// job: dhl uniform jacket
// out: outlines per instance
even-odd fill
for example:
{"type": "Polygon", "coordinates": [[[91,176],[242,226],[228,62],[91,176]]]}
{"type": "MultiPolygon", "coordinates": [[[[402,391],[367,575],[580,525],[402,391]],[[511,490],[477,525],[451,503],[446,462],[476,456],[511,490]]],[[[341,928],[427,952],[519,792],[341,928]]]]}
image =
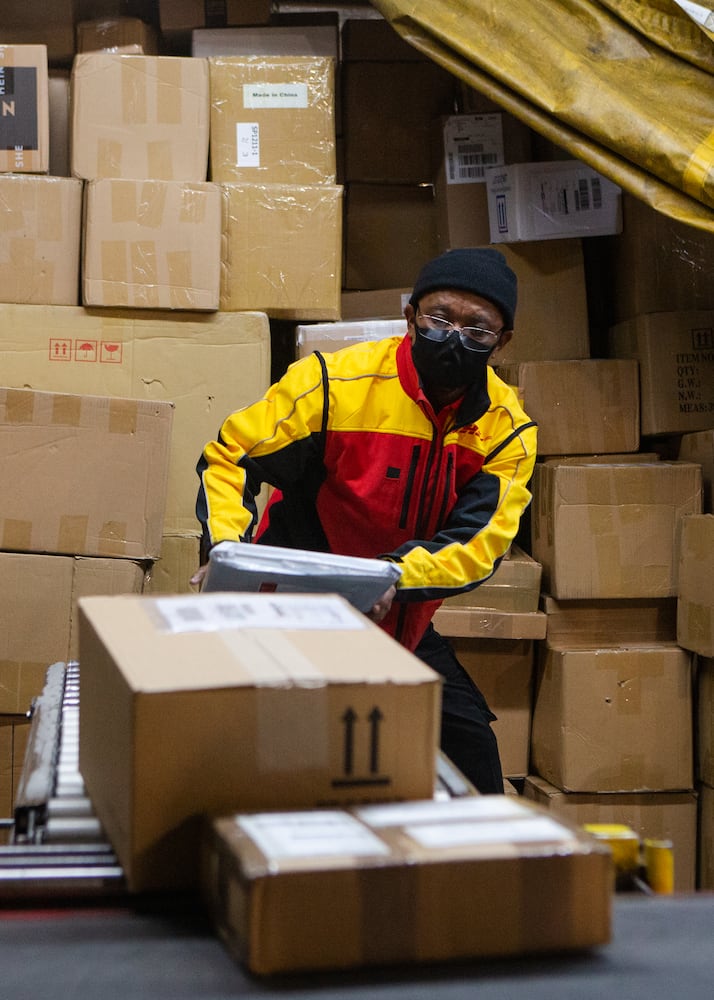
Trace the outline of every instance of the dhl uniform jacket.
{"type": "Polygon", "coordinates": [[[201,482],[196,510],[203,527],[203,553],[220,540],[249,541],[363,557],[381,557],[398,563],[402,570],[393,607],[381,625],[410,650],[415,648],[443,598],[474,588],[489,577],[507,551],[531,497],[528,488],[536,453],[536,425],[524,413],[514,392],[487,366],[482,384],[473,385],[461,400],[436,414],[421,390],[408,336],[361,343],[324,356],[316,353],[294,363],[261,400],[227,417],[217,440],[207,445],[197,467],[201,482]],[[265,481],[275,488],[257,531],[256,497],[265,481]]]}

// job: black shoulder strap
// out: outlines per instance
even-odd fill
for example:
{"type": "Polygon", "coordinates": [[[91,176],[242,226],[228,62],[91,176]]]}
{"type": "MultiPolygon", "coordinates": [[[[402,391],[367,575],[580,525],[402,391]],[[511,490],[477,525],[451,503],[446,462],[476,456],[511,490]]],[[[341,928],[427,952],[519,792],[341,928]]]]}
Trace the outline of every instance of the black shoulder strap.
{"type": "Polygon", "coordinates": [[[323,410],[320,435],[321,449],[324,455],[329,412],[329,382],[327,368],[325,360],[323,356],[318,350],[314,352],[320,364],[322,373],[323,397],[323,410]]]}

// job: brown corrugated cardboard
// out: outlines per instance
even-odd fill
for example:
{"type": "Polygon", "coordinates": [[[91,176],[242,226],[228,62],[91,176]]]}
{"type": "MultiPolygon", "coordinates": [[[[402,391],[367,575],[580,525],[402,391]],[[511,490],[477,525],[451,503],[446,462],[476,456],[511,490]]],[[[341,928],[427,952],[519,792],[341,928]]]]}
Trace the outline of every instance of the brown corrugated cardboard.
{"type": "Polygon", "coordinates": [[[443,635],[477,638],[510,639],[545,639],[547,626],[545,614],[538,612],[509,612],[486,608],[450,607],[442,605],[434,614],[434,624],[443,635]]]}
{"type": "Polygon", "coordinates": [[[609,241],[612,269],[612,309],[616,323],[643,313],[670,312],[674,310],[714,310],[714,234],[679,221],[626,192],[623,196],[623,230],[609,241]]]}
{"type": "Polygon", "coordinates": [[[455,247],[476,246],[490,243],[490,235],[485,167],[531,160],[531,133],[527,126],[506,112],[486,109],[477,113],[444,116],[433,123],[434,162],[433,173],[438,221],[439,250],[447,250],[455,247]]]}
{"type": "Polygon", "coordinates": [[[196,883],[197,820],[205,812],[433,797],[440,708],[440,677],[337,596],[203,594],[160,598],[88,598],[80,603],[80,767],[93,802],[133,889],[183,887],[196,883]]]}
{"type": "Polygon", "coordinates": [[[486,168],[490,236],[491,242],[498,243],[578,237],[591,237],[619,233],[622,227],[621,188],[579,160],[559,161],[520,163],[486,168]]]}
{"type": "Polygon", "coordinates": [[[682,435],[679,446],[678,457],[681,460],[700,464],[702,468],[703,492],[703,513],[714,513],[714,429],[682,435]]]}
{"type": "Polygon", "coordinates": [[[161,32],[173,45],[190,43],[190,32],[195,28],[210,27],[224,27],[234,25],[252,25],[266,23],[270,19],[272,5],[270,0],[224,0],[224,2],[206,4],[205,0],[158,0],[158,9],[161,32]]]}
{"type": "Polygon", "coordinates": [[[541,595],[541,609],[547,616],[547,637],[551,643],[572,648],[580,646],[634,645],[676,641],[676,598],[595,600],[558,600],[548,595],[541,595]]]}
{"type": "Polygon", "coordinates": [[[3,361],[3,381],[7,385],[62,392],[172,401],[175,408],[171,439],[164,533],[196,533],[200,529],[194,514],[198,481],[193,471],[205,444],[215,437],[218,427],[229,413],[259,398],[270,385],[270,330],[265,313],[197,313],[0,305],[0,349],[3,361]]]}
{"type": "Polygon", "coordinates": [[[0,714],[0,818],[11,819],[13,815],[15,796],[23,767],[25,750],[30,728],[29,716],[0,714]]]}
{"type": "Polygon", "coordinates": [[[638,366],[636,361],[603,359],[535,361],[503,364],[496,358],[494,362],[498,374],[507,383],[517,388],[524,407],[530,418],[538,422],[538,455],[544,455],[637,452],[640,442],[640,423],[638,366]]]}
{"type": "Polygon", "coordinates": [[[581,826],[587,824],[625,824],[637,834],[640,839],[670,840],[673,844],[674,864],[674,888],[676,892],[690,892],[694,890],[696,877],[696,845],[697,797],[691,792],[672,793],[664,792],[642,793],[598,793],[590,794],[565,792],[541,778],[531,775],[524,782],[523,797],[546,808],[555,814],[581,826]]]}
{"type": "Polygon", "coordinates": [[[69,71],[52,69],[49,73],[48,85],[49,105],[49,172],[52,177],[70,177],[70,80],[69,71]]]}
{"type": "Polygon", "coordinates": [[[344,21],[341,34],[343,62],[360,61],[427,61],[427,57],[419,50],[404,40],[391,24],[367,6],[366,11],[360,11],[360,17],[347,17],[344,21]]]}
{"type": "Polygon", "coordinates": [[[453,637],[451,643],[458,659],[483,694],[491,710],[498,717],[491,727],[497,738],[503,774],[508,777],[525,777],[529,770],[530,736],[533,690],[534,644],[533,640],[505,639],[475,639],[453,637]]]}
{"type": "Polygon", "coordinates": [[[208,66],[206,60],[168,56],[149,56],[97,52],[80,54],[74,60],[71,81],[72,118],[71,133],[71,166],[73,175],[87,179],[111,177],[199,182],[207,180],[209,125],[209,95],[208,66]]]}
{"type": "Polygon", "coordinates": [[[173,407],[165,402],[40,392],[32,390],[0,388],[0,452],[4,474],[0,480],[0,547],[4,550],[151,559],[159,556],[166,494],[169,446],[173,407]]]}
{"type": "Polygon", "coordinates": [[[344,287],[348,289],[377,289],[411,285],[425,262],[437,254],[436,223],[433,185],[351,183],[346,188],[345,221],[345,262],[344,287]]]}
{"type": "Polygon", "coordinates": [[[485,796],[438,802],[415,802],[360,809],[235,815],[215,820],[204,836],[202,883],[205,898],[220,936],[234,956],[256,974],[508,955],[581,949],[605,943],[609,938],[613,875],[609,850],[578,828],[553,819],[538,807],[512,796],[485,796]],[[310,919],[305,920],[305,899],[310,901],[310,919]]]}
{"type": "Polygon", "coordinates": [[[76,659],[79,651],[76,614],[78,597],[97,594],[140,593],[145,586],[147,564],[129,560],[0,552],[0,591],[4,620],[13,626],[4,628],[0,643],[0,713],[20,713],[29,711],[32,700],[41,693],[48,667],[55,662],[76,659]]]}
{"type": "Polygon", "coordinates": [[[680,645],[705,657],[714,657],[714,594],[713,579],[714,559],[714,514],[689,515],[682,519],[679,552],[677,604],[677,640],[680,645]]]}
{"type": "Polygon", "coordinates": [[[85,184],[84,233],[82,261],[82,301],[84,305],[179,310],[217,310],[219,305],[221,261],[221,194],[218,186],[207,182],[192,182],[103,178],[85,184]]]}
{"type": "Polygon", "coordinates": [[[697,662],[696,687],[697,778],[714,787],[714,659],[710,657],[698,657],[697,662]]]}
{"type": "MultiPolygon", "coordinates": [[[[46,173],[49,168],[49,108],[47,47],[43,45],[1,44],[0,49],[0,90],[4,112],[0,117],[0,172],[29,173],[46,173]]],[[[3,42],[11,42],[11,37],[5,34],[6,23],[3,18],[3,42]]]]}
{"type": "Polygon", "coordinates": [[[334,185],[336,176],[335,124],[335,61],[329,57],[249,56],[217,56],[209,59],[211,136],[210,153],[210,176],[213,181],[249,184],[334,185]]]}
{"type": "Polygon", "coordinates": [[[491,577],[474,590],[446,599],[442,606],[444,610],[463,607],[470,608],[491,608],[506,612],[530,613],[538,611],[542,570],[539,564],[517,545],[513,544],[491,577]]]}
{"type": "Polygon", "coordinates": [[[0,301],[5,302],[65,305],[77,305],[79,294],[79,270],[82,209],[82,181],[74,178],[22,175],[0,175],[0,301]]]}
{"type": "Polygon", "coordinates": [[[677,544],[681,520],[686,514],[701,513],[701,467],[692,463],[660,461],[649,463],[633,462],[613,464],[588,463],[586,459],[580,464],[537,463],[533,477],[532,555],[543,567],[543,590],[559,599],[655,598],[677,596],[677,544]]]}
{"type": "Polygon", "coordinates": [[[609,352],[612,357],[635,358],[640,366],[641,417],[641,435],[652,435],[686,433],[711,429],[714,418],[714,311],[690,311],[643,314],[612,327],[609,332],[609,352]]]}
{"type": "Polygon", "coordinates": [[[330,352],[358,343],[397,336],[402,338],[406,333],[406,322],[403,318],[395,320],[378,320],[325,323],[318,323],[306,325],[299,324],[296,328],[296,345],[298,357],[303,357],[315,351],[330,352]]]}
{"type": "Polygon", "coordinates": [[[335,320],[339,317],[341,280],[342,187],[333,185],[220,184],[223,194],[223,243],[220,305],[222,310],[260,309],[273,319],[335,320]]]}
{"type": "Polygon", "coordinates": [[[131,53],[147,55],[157,55],[159,51],[158,37],[155,28],[150,24],[137,17],[117,16],[91,19],[79,21],[76,25],[76,48],[78,53],[105,51],[116,53],[131,53]]]}
{"type": "Polygon", "coordinates": [[[669,791],[690,790],[693,785],[693,753],[691,655],[674,644],[569,649],[546,643],[539,647],[531,737],[531,771],[566,791],[589,792],[669,791]]]}
{"type": "Polygon", "coordinates": [[[412,287],[403,287],[358,291],[344,291],[341,297],[341,319],[346,322],[357,320],[394,319],[403,317],[405,307],[411,295],[412,287]]]}
{"type": "Polygon", "coordinates": [[[342,119],[345,144],[345,178],[347,182],[418,184],[431,183],[433,178],[432,121],[453,111],[456,82],[452,75],[433,61],[366,61],[344,63],[342,75],[342,119]]]}
{"type": "Polygon", "coordinates": [[[45,0],[2,0],[2,40],[4,44],[39,44],[46,45],[48,61],[53,65],[70,66],[75,51],[74,22],[76,16],[77,0],[52,0],[51,4],[45,0]]]}
{"type": "Polygon", "coordinates": [[[268,26],[220,27],[195,29],[192,33],[191,49],[193,57],[233,56],[322,56],[337,60],[339,55],[338,32],[337,24],[272,24],[268,26]]]}
{"type": "Polygon", "coordinates": [[[200,562],[200,538],[198,534],[176,535],[165,534],[162,540],[161,551],[158,561],[154,563],[144,592],[152,594],[182,594],[196,592],[189,582],[191,577],[196,571],[200,562]]]}

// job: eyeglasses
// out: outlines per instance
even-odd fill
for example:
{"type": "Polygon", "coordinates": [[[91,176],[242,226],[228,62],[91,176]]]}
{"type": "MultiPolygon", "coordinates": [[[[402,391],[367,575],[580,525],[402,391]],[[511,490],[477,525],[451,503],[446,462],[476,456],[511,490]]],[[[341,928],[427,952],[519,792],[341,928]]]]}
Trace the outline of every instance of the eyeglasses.
{"type": "Polygon", "coordinates": [[[419,313],[422,319],[426,321],[426,326],[415,325],[418,332],[427,339],[438,342],[443,342],[454,332],[458,333],[461,342],[466,349],[474,351],[485,351],[494,347],[501,335],[502,331],[496,332],[479,327],[471,326],[459,327],[445,319],[425,314],[419,313]]]}

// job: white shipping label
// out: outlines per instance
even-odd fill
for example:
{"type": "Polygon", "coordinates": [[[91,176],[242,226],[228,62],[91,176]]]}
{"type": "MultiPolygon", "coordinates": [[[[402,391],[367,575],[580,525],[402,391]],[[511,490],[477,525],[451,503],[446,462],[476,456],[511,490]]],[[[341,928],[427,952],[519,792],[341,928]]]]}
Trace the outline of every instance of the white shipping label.
{"type": "Polygon", "coordinates": [[[465,822],[450,824],[417,825],[408,827],[406,831],[415,842],[426,848],[445,848],[466,846],[526,844],[557,844],[564,846],[573,842],[573,834],[559,823],[546,817],[540,817],[527,821],[505,822],[465,822]]]}
{"type": "Polygon", "coordinates": [[[451,116],[445,124],[443,133],[446,177],[447,184],[485,183],[485,168],[504,164],[504,151],[502,117],[500,112],[451,116]]]}
{"type": "Polygon", "coordinates": [[[300,598],[296,597],[285,598],[278,595],[209,593],[205,594],[156,598],[154,605],[164,630],[173,633],[204,632],[244,628],[325,630],[360,629],[366,627],[352,609],[334,596],[300,598]]]}
{"type": "Polygon", "coordinates": [[[260,136],[259,123],[249,122],[237,122],[236,127],[236,166],[247,168],[256,168],[260,166],[260,136]]]}
{"type": "Polygon", "coordinates": [[[359,817],[373,827],[385,827],[401,825],[430,824],[440,823],[445,825],[462,821],[497,821],[521,819],[531,820],[534,813],[511,796],[465,796],[460,798],[450,799],[445,802],[418,801],[403,803],[392,803],[362,806],[357,810],[359,817]]]}
{"type": "Polygon", "coordinates": [[[268,859],[348,855],[352,856],[385,855],[389,853],[388,846],[358,821],[347,814],[334,810],[289,813],[265,813],[237,817],[236,824],[247,833],[268,859]]]}
{"type": "Polygon", "coordinates": [[[285,108],[304,109],[308,107],[308,86],[304,83],[285,83],[275,84],[266,83],[262,84],[243,84],[243,107],[248,108],[285,108]]]}

